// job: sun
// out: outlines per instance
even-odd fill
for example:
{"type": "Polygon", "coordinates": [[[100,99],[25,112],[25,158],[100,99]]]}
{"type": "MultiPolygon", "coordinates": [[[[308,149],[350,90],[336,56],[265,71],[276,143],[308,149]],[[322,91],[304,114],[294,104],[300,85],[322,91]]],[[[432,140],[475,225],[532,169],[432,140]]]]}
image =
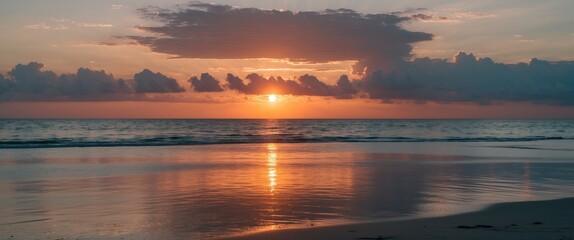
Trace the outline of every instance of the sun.
{"type": "Polygon", "coordinates": [[[269,94],[271,95],[268,95],[268,101],[271,102],[276,102],[277,100],[277,96],[273,94],[269,94]]]}

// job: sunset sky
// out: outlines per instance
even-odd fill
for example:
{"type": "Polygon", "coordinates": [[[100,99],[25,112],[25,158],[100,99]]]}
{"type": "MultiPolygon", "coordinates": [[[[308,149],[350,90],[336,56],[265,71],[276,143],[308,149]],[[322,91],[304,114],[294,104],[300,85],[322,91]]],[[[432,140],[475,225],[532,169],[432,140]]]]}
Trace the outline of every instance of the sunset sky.
{"type": "Polygon", "coordinates": [[[0,118],[574,118],[574,13],[574,0],[541,1],[529,0],[486,1],[454,0],[415,1],[411,0],[333,0],[325,1],[291,0],[213,0],[208,2],[133,0],[80,1],[76,0],[23,0],[0,2],[0,114],[0,118]],[[268,101],[271,94],[277,95],[277,102],[268,101]]]}

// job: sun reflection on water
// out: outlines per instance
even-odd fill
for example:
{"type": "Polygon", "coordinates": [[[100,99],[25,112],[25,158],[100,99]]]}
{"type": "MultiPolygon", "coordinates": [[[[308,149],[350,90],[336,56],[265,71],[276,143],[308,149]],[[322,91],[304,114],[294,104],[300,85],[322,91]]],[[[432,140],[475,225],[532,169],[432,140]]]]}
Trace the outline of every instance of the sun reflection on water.
{"type": "Polygon", "coordinates": [[[277,168],[276,170],[277,162],[277,148],[276,144],[272,143],[271,143],[267,145],[267,159],[268,175],[269,187],[269,191],[273,194],[274,190],[277,185],[277,168]]]}

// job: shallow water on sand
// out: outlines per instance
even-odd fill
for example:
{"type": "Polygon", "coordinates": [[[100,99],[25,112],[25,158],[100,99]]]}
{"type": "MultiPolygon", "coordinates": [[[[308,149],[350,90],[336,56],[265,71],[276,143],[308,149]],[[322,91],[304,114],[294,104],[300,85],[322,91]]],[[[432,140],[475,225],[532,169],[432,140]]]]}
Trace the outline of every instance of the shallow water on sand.
{"type": "Polygon", "coordinates": [[[491,203],[556,198],[574,196],[574,140],[551,141],[476,143],[444,142],[392,143],[276,143],[217,145],[94,148],[0,149],[0,239],[32,239],[81,238],[98,239],[122,238],[133,239],[201,239],[248,232],[290,227],[301,227],[416,216],[444,215],[477,209],[491,203]]]}

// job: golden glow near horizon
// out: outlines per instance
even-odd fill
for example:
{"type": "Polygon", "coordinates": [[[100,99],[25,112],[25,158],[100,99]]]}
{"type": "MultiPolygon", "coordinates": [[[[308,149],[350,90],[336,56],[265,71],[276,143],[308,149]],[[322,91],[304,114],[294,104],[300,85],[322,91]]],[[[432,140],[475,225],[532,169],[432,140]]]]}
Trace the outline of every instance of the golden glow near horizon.
{"type": "Polygon", "coordinates": [[[268,96],[268,101],[272,103],[277,101],[277,96],[275,94],[271,94],[269,95],[268,96]]]}

